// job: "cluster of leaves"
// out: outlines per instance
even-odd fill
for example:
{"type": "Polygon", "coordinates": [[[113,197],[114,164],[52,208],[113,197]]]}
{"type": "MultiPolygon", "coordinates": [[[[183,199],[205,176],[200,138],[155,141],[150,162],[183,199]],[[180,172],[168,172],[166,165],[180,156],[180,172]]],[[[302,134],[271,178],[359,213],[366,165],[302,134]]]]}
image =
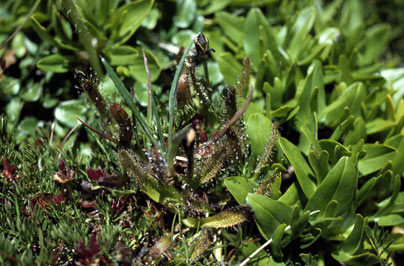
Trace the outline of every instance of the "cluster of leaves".
{"type": "MultiPolygon", "coordinates": [[[[400,233],[403,222],[401,180],[404,170],[404,132],[403,69],[383,69],[393,64],[379,61],[389,41],[391,29],[387,24],[373,25],[373,19],[364,16],[361,1],[281,1],[201,1],[185,0],[174,3],[96,1],[90,6],[85,0],[33,3],[26,30],[19,32],[11,43],[11,49],[2,49],[4,76],[1,81],[10,127],[2,116],[0,127],[2,140],[1,217],[0,257],[4,262],[43,263],[74,262],[79,265],[115,262],[125,265],[134,260],[139,263],[209,263],[226,261],[231,264],[326,264],[335,261],[351,265],[392,264],[391,251],[402,251],[404,239],[400,233]],[[43,108],[53,108],[56,122],[50,126],[30,116],[18,124],[16,137],[7,132],[17,125],[21,113],[28,101],[37,102],[43,108]],[[88,128],[88,143],[78,141],[79,133],[67,130],[76,125],[76,114],[88,128]],[[68,77],[76,68],[76,82],[88,100],[76,99],[68,77]],[[170,27],[162,27],[170,9],[176,10],[170,27]],[[28,134],[36,135],[35,144],[18,145],[28,134]],[[20,72],[12,76],[15,58],[19,58],[20,72]],[[57,151],[54,138],[67,136],[57,151]],[[236,233],[221,228],[238,227],[236,233]],[[174,52],[178,58],[171,61],[169,54],[174,52]],[[44,126],[45,130],[35,132],[36,126],[44,126]],[[195,44],[196,51],[192,57],[189,52],[195,44]],[[174,62],[176,66],[175,75],[170,68],[174,62]],[[89,64],[96,74],[86,70],[89,64]],[[186,47],[185,51],[169,44],[186,47]],[[51,86],[62,88],[55,93],[51,86]],[[75,143],[78,150],[69,149],[75,143]],[[40,36],[42,43],[33,41],[40,36]]],[[[3,11],[8,14],[1,23],[21,23],[30,7],[25,3],[8,1],[3,11]]],[[[0,36],[5,40],[16,25],[0,36]]]]}

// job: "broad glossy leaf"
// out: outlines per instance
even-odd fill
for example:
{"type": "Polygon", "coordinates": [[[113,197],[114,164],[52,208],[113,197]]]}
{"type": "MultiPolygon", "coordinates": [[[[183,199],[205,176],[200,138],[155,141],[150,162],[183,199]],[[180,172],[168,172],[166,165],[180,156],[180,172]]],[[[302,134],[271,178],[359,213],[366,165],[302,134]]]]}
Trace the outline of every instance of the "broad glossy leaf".
{"type": "Polygon", "coordinates": [[[115,10],[119,4],[119,0],[97,0],[93,1],[81,0],[76,1],[78,8],[79,12],[88,20],[95,24],[95,25],[102,26],[110,22],[111,16],[111,10],[115,10]]]}
{"type": "Polygon", "coordinates": [[[404,96],[404,68],[397,68],[395,69],[389,69],[383,70],[380,72],[381,76],[385,78],[386,80],[386,85],[387,87],[391,86],[389,85],[391,82],[392,87],[395,92],[393,96],[393,100],[396,105],[404,96]]]}
{"type": "Polygon", "coordinates": [[[404,218],[402,215],[396,214],[389,214],[391,215],[386,215],[379,218],[377,222],[378,225],[381,226],[393,226],[402,224],[404,222],[404,218]]]}
{"type": "Polygon", "coordinates": [[[261,57],[266,49],[269,49],[272,53],[277,52],[277,44],[276,39],[271,29],[267,20],[259,8],[252,8],[249,12],[247,16],[246,20],[244,24],[244,50],[246,54],[251,59],[253,69],[257,71],[259,67],[261,61],[261,57]],[[266,47],[262,47],[261,40],[266,47]],[[262,28],[260,32],[260,27],[262,28]],[[260,35],[264,34],[265,36],[260,35]]]}
{"type": "MultiPolygon", "coordinates": [[[[209,78],[210,82],[212,85],[216,85],[221,82],[222,82],[224,78],[220,71],[219,66],[217,62],[209,61],[208,62],[208,66],[209,78]]],[[[204,76],[203,67],[201,67],[197,69],[197,72],[201,77],[204,76]]]]}
{"type": "Polygon", "coordinates": [[[319,154],[312,150],[308,152],[308,159],[310,163],[310,164],[316,175],[317,179],[317,185],[318,185],[323,181],[327,174],[329,170],[328,162],[329,158],[329,155],[327,151],[323,150],[322,149],[320,153],[319,154]]]}
{"type": "Polygon", "coordinates": [[[306,198],[300,187],[298,185],[297,187],[295,183],[292,183],[286,191],[279,199],[279,201],[289,206],[295,205],[295,204],[301,207],[302,202],[306,200],[306,198]]]}
{"type": "Polygon", "coordinates": [[[391,26],[387,24],[378,24],[371,27],[366,31],[365,35],[366,39],[366,43],[365,50],[363,56],[360,61],[359,65],[367,65],[373,62],[380,57],[385,50],[388,43],[390,39],[391,30],[391,26]]]}
{"type": "Polygon", "coordinates": [[[356,254],[358,250],[359,250],[363,243],[364,232],[365,220],[362,216],[358,214],[356,218],[354,227],[347,239],[343,241],[343,242],[336,251],[331,254],[335,259],[339,261],[344,262],[350,265],[364,265],[361,263],[366,263],[366,265],[373,265],[375,261],[375,257],[371,256],[371,254],[365,253],[360,254],[356,254]]]}
{"type": "Polygon", "coordinates": [[[67,57],[60,54],[56,54],[45,57],[37,62],[37,67],[42,70],[57,73],[64,73],[68,71],[69,69],[70,58],[67,57]]]}
{"type": "Polygon", "coordinates": [[[224,53],[219,56],[219,57],[217,61],[219,66],[220,71],[227,82],[228,83],[232,85],[236,85],[239,78],[242,70],[242,66],[241,65],[232,54],[228,53],[224,53]]]}
{"type": "MultiPolygon", "coordinates": [[[[404,211],[404,192],[399,192],[394,202],[393,206],[390,211],[392,213],[402,214],[404,211]]],[[[379,207],[383,207],[387,205],[388,205],[391,200],[391,198],[390,197],[379,203],[378,204],[379,207]]]]}
{"type": "Polygon", "coordinates": [[[322,231],[320,228],[316,227],[313,227],[309,228],[310,231],[300,236],[301,240],[300,241],[301,243],[299,247],[302,249],[308,248],[309,247],[315,243],[320,237],[322,233],[322,231]]]}
{"type": "Polygon", "coordinates": [[[357,197],[357,206],[360,206],[366,199],[371,197],[370,193],[380,177],[380,174],[379,176],[375,176],[370,179],[364,184],[361,187],[358,192],[357,197]]]}
{"type": "Polygon", "coordinates": [[[200,11],[202,15],[206,15],[214,13],[219,11],[223,9],[227,6],[233,1],[231,0],[223,0],[219,1],[208,1],[209,4],[205,10],[202,10],[200,11]]]}
{"type": "Polygon", "coordinates": [[[375,172],[385,167],[388,162],[394,159],[397,154],[397,150],[394,148],[386,145],[380,144],[365,144],[363,149],[366,153],[365,157],[358,161],[358,166],[359,172],[363,175],[367,175],[371,173],[375,172]]]}
{"type": "Polygon", "coordinates": [[[82,100],[69,100],[71,101],[66,101],[62,102],[56,107],[54,111],[54,115],[57,121],[69,127],[74,127],[78,122],[75,116],[81,116],[87,112],[87,108],[84,104],[82,100]]]}
{"type": "Polygon", "coordinates": [[[297,177],[299,184],[307,198],[310,198],[316,190],[316,187],[314,183],[311,179],[310,176],[314,177],[314,174],[306,161],[303,156],[300,150],[293,144],[286,139],[282,137],[279,140],[280,146],[286,156],[293,167],[297,177]]]}
{"type": "Polygon", "coordinates": [[[114,46],[108,47],[105,49],[105,53],[110,61],[111,66],[112,65],[129,65],[134,63],[137,58],[139,54],[138,50],[130,46],[124,45],[117,45],[119,46],[114,46]]]}
{"type": "Polygon", "coordinates": [[[396,146],[398,151],[398,152],[397,156],[393,159],[392,164],[392,170],[395,175],[397,175],[402,176],[404,171],[404,136],[402,133],[401,136],[401,140],[398,146],[396,146]]]}
{"type": "Polygon", "coordinates": [[[42,93],[42,84],[40,83],[29,82],[22,90],[20,95],[23,100],[31,102],[34,102],[38,100],[42,93]]]}
{"type": "Polygon", "coordinates": [[[354,122],[353,127],[347,134],[344,141],[344,145],[351,145],[356,144],[359,140],[363,139],[365,142],[367,134],[366,129],[366,124],[362,117],[357,117],[354,122]]]}
{"type": "Polygon", "coordinates": [[[390,197],[384,201],[378,204],[380,208],[377,212],[373,215],[374,219],[377,219],[388,214],[390,214],[394,207],[395,202],[399,194],[401,186],[401,176],[397,175],[396,175],[393,180],[393,188],[390,197]]]}
{"type": "Polygon", "coordinates": [[[0,79],[0,87],[2,91],[2,94],[11,95],[17,95],[21,88],[21,82],[19,79],[10,77],[8,76],[4,76],[3,76],[1,81],[0,79]]]}
{"type": "Polygon", "coordinates": [[[397,124],[393,121],[385,120],[381,118],[377,118],[373,120],[372,120],[367,123],[366,124],[366,131],[368,135],[370,135],[381,132],[389,130],[395,126],[397,124]]]}
{"type": "Polygon", "coordinates": [[[306,48],[304,44],[307,39],[311,38],[308,34],[312,27],[314,22],[316,13],[314,7],[310,6],[300,11],[295,23],[292,29],[293,37],[289,45],[288,52],[292,59],[297,60],[302,52],[306,48]]]}
{"type": "Polygon", "coordinates": [[[142,27],[144,27],[148,29],[149,30],[153,30],[157,24],[158,20],[161,15],[161,12],[156,8],[152,8],[152,9],[147,17],[143,20],[142,25],[142,27]]]}
{"type": "Polygon", "coordinates": [[[244,27],[244,19],[241,17],[236,16],[230,13],[223,11],[216,13],[215,17],[217,21],[220,26],[231,40],[232,40],[236,43],[242,43],[244,39],[244,33],[241,29],[245,28],[244,27]]]}
{"type": "Polygon", "coordinates": [[[357,185],[357,173],[354,165],[348,157],[342,157],[334,167],[329,172],[323,181],[309,200],[306,206],[306,210],[312,210],[310,211],[320,210],[320,215],[325,213],[327,205],[330,201],[337,201],[338,203],[334,212],[334,217],[345,216],[355,207],[354,204],[357,185]]]}
{"type": "MultiPolygon", "coordinates": [[[[138,81],[146,84],[147,82],[147,77],[145,68],[144,63],[143,56],[138,56],[129,66],[129,75],[138,81]]],[[[161,71],[161,67],[159,62],[156,56],[150,51],[145,49],[146,56],[147,56],[150,74],[151,82],[155,81],[159,76],[161,71]]],[[[141,55],[141,51],[137,50],[139,51],[141,55]]]]}
{"type": "Polygon", "coordinates": [[[322,150],[326,150],[327,151],[329,155],[329,159],[331,163],[335,163],[343,156],[351,156],[352,153],[344,146],[338,142],[328,139],[322,139],[318,141],[320,145],[322,150]]]}
{"type": "Polygon", "coordinates": [[[353,229],[346,240],[341,244],[340,250],[348,253],[353,254],[359,249],[362,244],[363,237],[364,233],[365,219],[359,214],[356,215],[356,216],[354,228],[353,229]]]}
{"type": "Polygon", "coordinates": [[[180,28],[184,28],[189,27],[195,17],[196,11],[196,2],[193,0],[180,0],[175,3],[177,3],[176,10],[176,16],[174,16],[174,25],[180,28]]]}
{"type": "Polygon", "coordinates": [[[27,117],[29,118],[24,118],[19,124],[17,128],[16,139],[19,144],[22,141],[29,135],[34,136],[38,126],[38,120],[34,117],[27,117]]]}
{"type": "Polygon", "coordinates": [[[174,34],[171,39],[172,43],[178,46],[186,47],[191,41],[192,43],[195,33],[195,32],[191,30],[181,30],[174,34]]]}
{"type": "Polygon", "coordinates": [[[283,236],[285,233],[286,224],[282,224],[278,226],[275,231],[272,235],[272,238],[273,240],[271,244],[272,251],[272,255],[276,261],[278,261],[282,260],[283,255],[282,252],[283,245],[282,244],[282,240],[283,236]]]}
{"type": "Polygon", "coordinates": [[[266,236],[270,237],[279,225],[284,224],[290,224],[292,216],[292,210],[290,207],[279,201],[274,200],[264,195],[253,194],[251,192],[247,197],[247,203],[253,210],[256,216],[257,221],[260,225],[262,230],[265,232],[266,236]]]}
{"type": "Polygon", "coordinates": [[[224,183],[226,187],[240,205],[245,203],[248,193],[253,193],[255,188],[258,186],[255,182],[251,181],[245,177],[241,176],[234,176],[225,179],[224,183]]]}
{"type": "Polygon", "coordinates": [[[334,27],[330,27],[325,29],[319,34],[319,41],[318,39],[319,44],[325,44],[332,45],[337,39],[340,33],[339,29],[334,27]]]}
{"type": "Polygon", "coordinates": [[[347,265],[359,266],[368,265],[376,265],[380,263],[380,261],[379,257],[374,254],[370,252],[365,252],[355,255],[350,254],[345,252],[341,252],[337,254],[339,255],[333,255],[334,258],[342,263],[346,264],[347,265]]]}
{"type": "Polygon", "coordinates": [[[117,16],[120,20],[119,27],[117,34],[113,35],[118,42],[122,43],[129,39],[135,32],[149,13],[155,0],[138,0],[127,3],[120,7],[117,11],[117,16]]]}
{"type": "Polygon", "coordinates": [[[344,2],[341,19],[340,26],[348,36],[348,37],[352,37],[351,36],[355,30],[363,24],[363,9],[359,1],[357,0],[351,0],[353,1],[344,2]]]}
{"type": "Polygon", "coordinates": [[[18,122],[24,103],[19,97],[13,97],[7,104],[5,108],[5,113],[7,114],[8,120],[8,127],[10,127],[14,125],[18,122]]]}
{"type": "Polygon", "coordinates": [[[343,111],[345,107],[349,107],[349,113],[356,117],[361,116],[361,102],[365,100],[366,94],[365,89],[362,83],[353,83],[334,101],[325,108],[319,113],[319,120],[327,124],[328,125],[332,123],[343,111]]]}
{"type": "Polygon", "coordinates": [[[246,133],[249,137],[251,144],[251,149],[252,153],[256,156],[262,155],[264,151],[266,143],[268,142],[271,133],[272,123],[267,117],[260,113],[255,113],[250,116],[246,124],[246,133]]]}
{"type": "Polygon", "coordinates": [[[274,110],[271,112],[271,116],[277,117],[279,118],[284,117],[292,111],[292,110],[297,107],[290,105],[284,105],[284,106],[277,108],[279,109],[274,110]]]}

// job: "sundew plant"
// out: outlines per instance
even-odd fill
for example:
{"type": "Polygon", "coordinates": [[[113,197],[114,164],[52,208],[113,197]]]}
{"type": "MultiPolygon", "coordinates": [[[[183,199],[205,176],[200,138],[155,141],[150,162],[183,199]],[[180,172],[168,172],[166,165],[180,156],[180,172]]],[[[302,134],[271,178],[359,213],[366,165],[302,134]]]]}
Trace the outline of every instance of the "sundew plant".
{"type": "Polygon", "coordinates": [[[177,1],[61,0],[5,1],[0,7],[0,264],[13,265],[399,265],[404,247],[403,229],[404,219],[402,181],[404,170],[404,72],[396,41],[400,40],[400,25],[391,7],[400,8],[400,3],[392,2],[388,8],[379,2],[306,0],[298,1],[233,0],[229,1],[181,0],[177,1]]]}

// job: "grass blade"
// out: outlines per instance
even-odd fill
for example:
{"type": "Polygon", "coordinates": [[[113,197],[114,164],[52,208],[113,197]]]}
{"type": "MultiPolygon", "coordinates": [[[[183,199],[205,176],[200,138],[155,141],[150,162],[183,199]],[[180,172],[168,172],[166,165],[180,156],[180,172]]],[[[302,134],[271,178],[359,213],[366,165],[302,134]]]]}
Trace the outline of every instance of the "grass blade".
{"type": "MultiPolygon", "coordinates": [[[[146,54],[145,53],[144,49],[142,49],[142,50],[144,61],[145,68],[147,76],[148,84],[147,82],[148,92],[148,99],[147,116],[148,122],[151,123],[152,115],[154,118],[156,127],[157,127],[158,134],[160,141],[163,141],[163,136],[160,118],[158,113],[157,106],[155,100],[153,96],[152,87],[149,68],[146,54]]],[[[163,145],[163,150],[165,150],[165,148],[163,145]]]]}
{"type": "Polygon", "coordinates": [[[109,64],[105,59],[104,57],[101,57],[101,61],[103,64],[107,72],[114,83],[119,92],[126,103],[132,111],[136,119],[140,124],[143,130],[154,146],[160,148],[161,146],[158,141],[154,138],[147,123],[132,99],[132,98],[123,83],[109,64]]]}
{"type": "MultiPolygon", "coordinates": [[[[169,119],[168,138],[169,136],[168,143],[168,151],[167,156],[172,153],[173,145],[172,141],[173,143],[174,122],[174,111],[176,103],[176,90],[179,77],[184,64],[186,58],[194,42],[195,41],[192,41],[187,48],[184,53],[178,65],[171,87],[169,97],[169,119]]],[[[169,162],[169,158],[167,157],[167,158],[169,162]]]]}

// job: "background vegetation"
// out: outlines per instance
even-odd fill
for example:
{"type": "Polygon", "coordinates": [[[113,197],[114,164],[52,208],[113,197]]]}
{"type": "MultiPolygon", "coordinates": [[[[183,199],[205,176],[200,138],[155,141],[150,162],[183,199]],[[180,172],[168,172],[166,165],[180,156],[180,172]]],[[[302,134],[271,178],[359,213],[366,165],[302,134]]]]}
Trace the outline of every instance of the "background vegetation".
{"type": "Polygon", "coordinates": [[[0,83],[0,170],[0,260],[1,264],[46,265],[85,265],[104,264],[133,265],[153,263],[167,265],[247,264],[253,265],[331,265],[339,262],[349,265],[390,265],[399,260],[403,248],[404,196],[401,183],[404,170],[404,71],[401,60],[403,35],[400,1],[280,1],[250,0],[196,1],[192,0],[170,1],[68,0],[5,1],[0,6],[0,83]]]}

